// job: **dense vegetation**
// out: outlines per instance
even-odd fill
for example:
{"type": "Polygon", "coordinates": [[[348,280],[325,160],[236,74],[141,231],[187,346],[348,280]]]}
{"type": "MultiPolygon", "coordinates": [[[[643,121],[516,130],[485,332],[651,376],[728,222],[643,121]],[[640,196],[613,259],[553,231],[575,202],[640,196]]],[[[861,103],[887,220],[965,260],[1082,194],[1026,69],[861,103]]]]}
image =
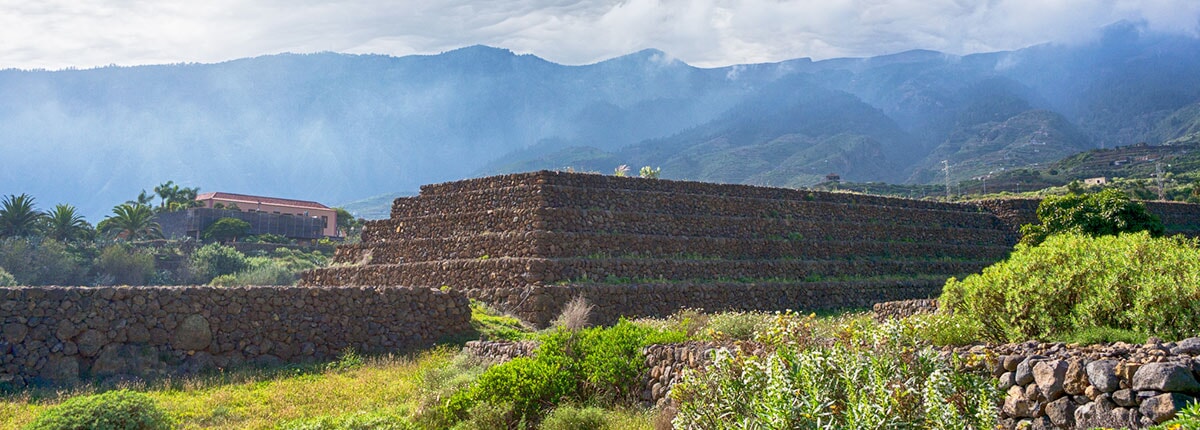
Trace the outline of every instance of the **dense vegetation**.
{"type": "Polygon", "coordinates": [[[1162,235],[1166,229],[1158,217],[1148,212],[1143,204],[1131,201],[1127,196],[1114,189],[1106,189],[1096,193],[1086,194],[1069,193],[1061,196],[1049,196],[1042,200],[1037,210],[1038,224],[1028,224],[1021,227],[1022,243],[1036,245],[1044,241],[1047,237],[1057,234],[1078,234],[1094,236],[1115,235],[1120,233],[1145,231],[1156,237],[1162,235]]]}
{"type": "Polygon", "coordinates": [[[1017,342],[1032,339],[1061,339],[1082,331],[1102,329],[1123,330],[1170,339],[1178,339],[1195,335],[1200,323],[1200,245],[1196,241],[1177,238],[1154,238],[1143,232],[1139,233],[1096,237],[1074,234],[1054,235],[1038,246],[1019,245],[1009,259],[985,269],[982,273],[948,281],[941,297],[941,307],[981,323],[980,336],[987,340],[1017,342]]]}
{"type": "MultiPolygon", "coordinates": [[[[334,244],[326,240],[304,246],[284,237],[270,234],[247,236],[249,224],[233,218],[222,218],[205,229],[205,243],[190,238],[165,240],[155,218],[157,214],[195,207],[198,188],[183,188],[168,181],[154,188],[153,194],[144,191],[133,199],[113,207],[112,214],[93,227],[71,205],[59,204],[49,211],[38,211],[36,199],[26,194],[10,195],[0,198],[0,286],[13,285],[176,285],[212,283],[216,285],[286,285],[294,283],[302,271],[328,265],[334,244]],[[244,246],[239,244],[275,244],[279,246],[244,246]]],[[[344,232],[356,234],[361,221],[339,208],[338,228],[344,232]]]]}

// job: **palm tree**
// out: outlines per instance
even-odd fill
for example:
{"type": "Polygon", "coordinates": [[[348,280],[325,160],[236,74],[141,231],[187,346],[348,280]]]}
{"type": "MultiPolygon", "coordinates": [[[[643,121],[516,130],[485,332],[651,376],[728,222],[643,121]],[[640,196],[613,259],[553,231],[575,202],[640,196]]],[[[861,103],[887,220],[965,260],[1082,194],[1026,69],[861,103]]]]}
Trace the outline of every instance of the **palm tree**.
{"type": "Polygon", "coordinates": [[[170,203],[175,201],[180,191],[180,187],[174,184],[172,180],[168,180],[168,181],[154,188],[154,192],[161,198],[159,210],[168,210],[170,203]]]}
{"type": "Polygon", "coordinates": [[[103,233],[113,234],[117,237],[123,237],[128,240],[136,240],[162,238],[161,226],[154,219],[154,211],[150,206],[143,204],[134,204],[126,203],[113,208],[113,214],[101,222],[103,233]]]}
{"type": "Polygon", "coordinates": [[[44,231],[47,237],[62,241],[68,241],[83,237],[92,229],[91,225],[77,212],[76,208],[68,204],[57,204],[53,210],[45,212],[44,216],[45,224],[44,231]]]}
{"type": "Polygon", "coordinates": [[[155,196],[146,192],[145,190],[142,190],[136,198],[136,200],[129,200],[124,204],[131,205],[144,205],[148,206],[152,203],[155,196]]]}
{"type": "Polygon", "coordinates": [[[24,194],[18,195],[9,195],[0,202],[0,237],[6,237],[29,236],[37,233],[39,223],[43,214],[35,210],[34,197],[24,194]]]}

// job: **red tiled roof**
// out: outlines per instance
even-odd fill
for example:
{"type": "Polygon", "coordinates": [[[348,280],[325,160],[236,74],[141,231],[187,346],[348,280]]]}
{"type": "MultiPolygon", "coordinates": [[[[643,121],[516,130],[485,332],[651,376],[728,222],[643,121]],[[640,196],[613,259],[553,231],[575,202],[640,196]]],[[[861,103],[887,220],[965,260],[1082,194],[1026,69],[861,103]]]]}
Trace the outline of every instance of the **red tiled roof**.
{"type": "Polygon", "coordinates": [[[268,197],[220,192],[210,192],[197,195],[196,200],[199,201],[213,199],[243,203],[255,204],[259,203],[294,207],[316,209],[329,209],[331,208],[317,202],[268,197]]]}

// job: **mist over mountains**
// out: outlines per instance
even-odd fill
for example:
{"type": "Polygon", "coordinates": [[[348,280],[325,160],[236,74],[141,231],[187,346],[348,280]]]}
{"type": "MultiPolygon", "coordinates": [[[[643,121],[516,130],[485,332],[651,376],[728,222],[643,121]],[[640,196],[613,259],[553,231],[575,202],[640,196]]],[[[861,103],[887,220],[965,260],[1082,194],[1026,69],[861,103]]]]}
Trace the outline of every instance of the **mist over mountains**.
{"type": "Polygon", "coordinates": [[[207,191],[222,191],[316,200],[330,205],[415,188],[422,184],[502,172],[565,167],[609,173],[618,164],[662,166],[663,177],[789,186],[812,185],[830,172],[852,181],[940,182],[941,160],[950,160],[956,178],[1051,161],[1090,148],[1197,138],[1200,121],[1200,39],[1147,33],[1132,25],[1118,24],[1095,43],[1078,46],[1043,45],[1016,51],[960,56],[920,50],[864,59],[808,60],[700,69],[652,49],[586,66],[565,66],[495,48],[475,46],[432,56],[399,57],[333,54],[277,55],[213,64],[186,64],[55,71],[0,70],[0,194],[32,193],[44,209],[56,203],[75,203],[94,223],[116,205],[168,179],[207,191]]]}

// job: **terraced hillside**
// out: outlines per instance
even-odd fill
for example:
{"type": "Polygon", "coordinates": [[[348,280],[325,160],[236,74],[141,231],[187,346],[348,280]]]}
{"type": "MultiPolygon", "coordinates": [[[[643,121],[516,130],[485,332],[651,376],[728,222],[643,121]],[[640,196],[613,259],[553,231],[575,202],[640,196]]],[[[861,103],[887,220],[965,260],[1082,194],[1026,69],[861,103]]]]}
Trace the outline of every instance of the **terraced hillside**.
{"type": "Polygon", "coordinates": [[[597,307],[594,314],[600,322],[614,321],[618,316],[666,315],[684,307],[709,309],[807,310],[870,305],[875,302],[936,296],[947,277],[974,273],[1006,256],[1017,238],[1002,220],[976,206],[838,193],[542,171],[423,186],[418,197],[395,199],[390,219],[368,222],[361,244],[338,247],[334,266],[304,274],[305,285],[373,285],[444,286],[464,290],[472,297],[505,308],[536,324],[546,324],[568,300],[581,294],[597,307]]]}

